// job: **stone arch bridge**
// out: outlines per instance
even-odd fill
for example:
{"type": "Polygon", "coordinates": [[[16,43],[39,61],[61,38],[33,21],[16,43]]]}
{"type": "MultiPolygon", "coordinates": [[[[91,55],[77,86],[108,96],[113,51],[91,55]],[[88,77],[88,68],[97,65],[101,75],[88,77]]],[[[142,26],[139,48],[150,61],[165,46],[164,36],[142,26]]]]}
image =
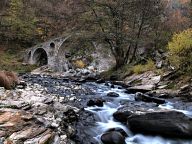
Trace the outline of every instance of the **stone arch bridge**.
{"type": "Polygon", "coordinates": [[[50,67],[60,71],[66,70],[67,66],[65,66],[66,64],[66,58],[65,42],[72,36],[68,36],[66,37],[62,37],[51,40],[37,45],[33,47],[28,49],[24,58],[25,62],[29,64],[35,64],[39,66],[47,65],[50,67]]]}

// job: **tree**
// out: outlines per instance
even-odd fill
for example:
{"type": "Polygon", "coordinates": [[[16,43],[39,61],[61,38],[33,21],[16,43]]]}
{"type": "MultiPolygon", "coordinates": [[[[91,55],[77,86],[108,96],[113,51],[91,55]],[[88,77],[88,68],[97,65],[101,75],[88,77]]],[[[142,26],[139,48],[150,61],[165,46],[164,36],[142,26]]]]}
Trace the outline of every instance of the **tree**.
{"type": "Polygon", "coordinates": [[[190,1],[188,0],[172,0],[168,2],[167,3],[167,7],[166,5],[167,9],[166,12],[167,21],[166,23],[168,27],[169,25],[170,30],[172,33],[177,32],[183,31],[184,30],[188,28],[189,28],[190,22],[190,1]]]}
{"type": "Polygon", "coordinates": [[[72,29],[73,30],[75,26],[79,24],[77,21],[78,19],[79,13],[81,13],[81,7],[79,4],[80,2],[76,0],[43,0],[45,1],[39,0],[28,0],[27,3],[32,6],[35,12],[35,15],[38,20],[37,27],[39,31],[42,35],[41,36],[44,41],[51,38],[52,37],[57,37],[63,35],[61,34],[70,33],[72,29]]]}
{"type": "Polygon", "coordinates": [[[139,46],[143,44],[152,31],[155,22],[156,23],[160,21],[162,9],[161,0],[117,0],[119,1],[111,0],[84,0],[82,4],[86,5],[87,11],[84,13],[83,18],[85,21],[84,23],[86,27],[84,30],[88,28],[88,31],[92,32],[98,37],[108,44],[109,47],[116,60],[116,68],[124,65],[133,61],[136,57],[136,53],[139,46]]]}
{"type": "Polygon", "coordinates": [[[6,13],[1,22],[1,37],[2,37],[7,40],[18,41],[16,42],[25,43],[32,43],[36,35],[36,29],[35,22],[36,24],[36,19],[33,12],[33,9],[30,9],[26,4],[28,3],[24,3],[23,0],[10,0],[8,6],[7,10],[6,8],[6,13]]]}

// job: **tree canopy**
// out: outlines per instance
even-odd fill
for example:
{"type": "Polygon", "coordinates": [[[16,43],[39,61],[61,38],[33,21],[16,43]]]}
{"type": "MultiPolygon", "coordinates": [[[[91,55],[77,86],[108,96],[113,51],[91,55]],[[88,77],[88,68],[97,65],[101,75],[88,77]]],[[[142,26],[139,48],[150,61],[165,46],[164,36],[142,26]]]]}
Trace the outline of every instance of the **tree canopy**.
{"type": "Polygon", "coordinates": [[[114,56],[116,60],[116,67],[120,67],[125,64],[132,62],[135,57],[139,46],[146,44],[146,41],[151,42],[149,41],[154,39],[151,37],[153,32],[156,31],[157,27],[161,21],[163,6],[160,0],[128,0],[130,1],[120,0],[116,1],[110,0],[86,0],[82,2],[86,7],[86,11],[83,16],[83,18],[86,22],[85,23],[86,28],[84,29],[90,32],[93,32],[95,36],[107,43],[114,56]]]}

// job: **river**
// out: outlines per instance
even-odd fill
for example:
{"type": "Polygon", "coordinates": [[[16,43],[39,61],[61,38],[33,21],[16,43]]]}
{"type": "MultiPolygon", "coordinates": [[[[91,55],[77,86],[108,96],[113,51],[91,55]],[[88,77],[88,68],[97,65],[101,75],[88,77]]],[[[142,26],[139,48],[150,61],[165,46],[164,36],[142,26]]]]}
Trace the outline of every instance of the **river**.
{"type": "MultiPolygon", "coordinates": [[[[103,134],[112,129],[118,129],[123,130],[126,134],[124,141],[118,142],[114,144],[192,144],[192,140],[188,140],[175,138],[165,138],[158,135],[145,135],[138,133],[133,133],[128,127],[128,126],[122,123],[115,120],[113,115],[118,109],[122,107],[128,103],[136,103],[134,94],[128,94],[126,89],[118,85],[113,85],[109,82],[107,83],[103,83],[99,84],[95,82],[80,82],[64,78],[54,78],[50,76],[24,76],[24,78],[31,86],[36,84],[40,85],[45,89],[47,93],[57,94],[61,97],[69,97],[67,98],[75,97],[71,102],[66,101],[67,104],[75,106],[83,110],[80,116],[78,122],[74,124],[76,128],[77,133],[76,134],[76,138],[72,137],[72,140],[79,144],[90,144],[98,143],[103,144],[101,138],[103,134]],[[94,100],[96,99],[100,99],[104,100],[103,106],[87,106],[88,100],[94,100]],[[115,93],[119,96],[111,97],[107,96],[111,92],[115,93]],[[95,140],[95,142],[89,142],[88,137],[95,140]],[[90,113],[93,115],[87,114],[87,115],[84,113],[90,113]]],[[[156,104],[150,109],[155,111],[156,108],[163,109],[172,110],[176,111],[181,112],[190,117],[192,116],[192,112],[190,110],[178,109],[173,101],[166,100],[166,104],[156,105],[156,104]]]]}

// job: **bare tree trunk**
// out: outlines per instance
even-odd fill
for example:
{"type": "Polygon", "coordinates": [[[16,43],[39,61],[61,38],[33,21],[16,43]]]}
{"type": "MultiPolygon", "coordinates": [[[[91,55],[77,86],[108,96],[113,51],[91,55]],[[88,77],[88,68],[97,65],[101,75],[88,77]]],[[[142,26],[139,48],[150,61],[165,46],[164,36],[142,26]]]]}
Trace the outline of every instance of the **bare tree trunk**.
{"type": "Polygon", "coordinates": [[[142,32],[143,24],[144,26],[144,22],[145,18],[144,20],[145,14],[145,13],[144,11],[141,19],[141,24],[139,26],[138,33],[137,34],[136,41],[133,53],[132,57],[130,61],[130,63],[134,61],[132,60],[134,60],[136,56],[136,52],[138,47],[138,39],[139,39],[142,32]]]}
{"type": "Polygon", "coordinates": [[[125,62],[124,57],[118,56],[115,57],[116,61],[116,65],[115,67],[116,69],[120,68],[125,65],[125,62]]]}

